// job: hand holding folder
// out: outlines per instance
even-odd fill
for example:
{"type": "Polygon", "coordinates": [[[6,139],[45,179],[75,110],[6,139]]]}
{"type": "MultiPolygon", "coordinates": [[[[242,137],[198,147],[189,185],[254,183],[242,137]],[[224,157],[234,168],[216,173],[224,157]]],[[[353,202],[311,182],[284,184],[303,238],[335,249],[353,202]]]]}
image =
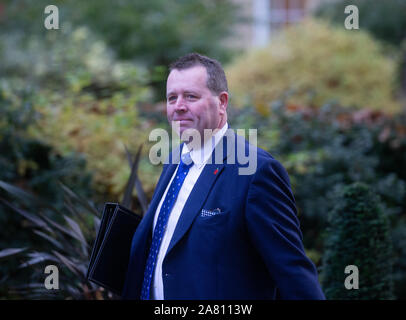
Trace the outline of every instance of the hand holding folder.
{"type": "Polygon", "coordinates": [[[102,218],[94,246],[92,252],[87,274],[87,279],[111,291],[116,294],[121,296],[127,271],[129,260],[132,238],[135,231],[141,221],[142,217],[138,215],[119,204],[115,203],[106,203],[104,207],[102,218]]]}

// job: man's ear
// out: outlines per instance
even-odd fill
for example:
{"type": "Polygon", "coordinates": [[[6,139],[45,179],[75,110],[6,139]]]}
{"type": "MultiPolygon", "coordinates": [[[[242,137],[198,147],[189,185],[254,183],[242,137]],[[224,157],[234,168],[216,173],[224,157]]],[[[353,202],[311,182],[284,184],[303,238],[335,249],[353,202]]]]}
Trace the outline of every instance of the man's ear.
{"type": "Polygon", "coordinates": [[[228,105],[229,95],[226,91],[224,91],[219,94],[219,102],[221,114],[224,114],[228,105]]]}

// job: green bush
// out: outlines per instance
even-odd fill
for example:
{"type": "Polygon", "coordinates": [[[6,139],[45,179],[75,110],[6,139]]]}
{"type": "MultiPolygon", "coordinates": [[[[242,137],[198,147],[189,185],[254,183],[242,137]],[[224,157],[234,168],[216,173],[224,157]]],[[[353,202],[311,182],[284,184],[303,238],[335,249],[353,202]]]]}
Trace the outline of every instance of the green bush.
{"type": "Polygon", "coordinates": [[[300,107],[288,105],[283,101],[277,101],[271,105],[271,117],[264,117],[253,108],[237,109],[230,109],[230,125],[235,128],[258,128],[258,145],[268,151],[282,163],[288,171],[296,201],[306,250],[311,253],[315,263],[319,265],[318,256],[322,256],[324,251],[324,234],[327,223],[327,214],[334,205],[334,189],[340,190],[349,184],[359,181],[365,181],[381,198],[385,213],[390,220],[393,245],[396,257],[393,272],[395,283],[395,293],[398,298],[406,297],[405,287],[406,279],[406,253],[404,246],[406,239],[406,167],[400,164],[406,163],[406,112],[400,113],[395,116],[389,116],[379,112],[364,110],[354,112],[333,104],[326,104],[319,108],[300,107]]]}
{"type": "Polygon", "coordinates": [[[83,196],[91,196],[90,188],[92,181],[92,177],[86,166],[86,162],[83,156],[78,153],[67,153],[63,155],[59,153],[42,139],[34,137],[30,132],[38,123],[40,115],[33,106],[33,93],[28,91],[13,92],[0,89],[0,180],[18,183],[53,202],[57,205],[62,202],[62,194],[54,191],[58,180],[69,186],[75,186],[76,191],[83,196]]]}
{"type": "MultiPolygon", "coordinates": [[[[63,206],[64,196],[59,187],[59,181],[72,188],[83,197],[91,197],[95,194],[91,191],[92,175],[87,169],[84,156],[73,153],[64,156],[59,153],[50,145],[39,139],[34,138],[29,132],[31,128],[35,126],[39,116],[33,107],[32,92],[26,91],[19,92],[0,90],[0,180],[15,184],[35,194],[54,206],[59,209],[63,206]]],[[[24,232],[27,222],[8,208],[0,205],[0,248],[16,248],[33,244],[39,249],[45,246],[45,242],[29,232],[24,232]]],[[[28,274],[18,272],[18,260],[1,261],[0,268],[0,297],[9,296],[7,290],[2,287],[5,280],[9,286],[17,283],[28,274]]],[[[0,199],[8,198],[2,190],[0,190],[0,199]]],[[[38,207],[30,206],[31,210],[35,211],[38,207]]],[[[51,214],[51,218],[59,219],[51,214]]]]}
{"type": "Polygon", "coordinates": [[[282,98],[286,92],[290,92],[287,99],[287,104],[300,105],[311,105],[319,107],[325,103],[335,101],[352,109],[359,109],[364,108],[391,112],[399,110],[400,106],[393,96],[397,88],[396,79],[396,63],[383,55],[381,46],[366,33],[361,31],[349,32],[343,28],[330,27],[327,23],[310,20],[290,28],[282,33],[267,47],[250,51],[236,59],[226,70],[229,81],[229,86],[236,106],[253,105],[263,114],[268,113],[267,104],[271,101],[282,98]]]}
{"type": "Polygon", "coordinates": [[[25,35],[38,35],[42,37],[60,33],[72,26],[86,26],[116,54],[118,58],[139,63],[147,67],[155,75],[150,79],[157,92],[155,99],[160,101],[165,93],[165,83],[167,72],[166,66],[175,59],[184,54],[195,51],[215,57],[222,61],[228,60],[232,53],[225,41],[236,34],[232,31],[238,19],[238,6],[234,1],[228,0],[178,0],[174,1],[158,0],[141,1],[125,0],[114,2],[107,0],[94,0],[86,1],[72,0],[68,1],[58,0],[51,3],[58,6],[60,19],[60,30],[45,31],[43,24],[44,8],[50,3],[45,0],[38,0],[34,2],[30,0],[8,1],[5,4],[6,15],[0,21],[0,30],[6,33],[18,31],[25,35]]]}
{"type": "MultiPolygon", "coordinates": [[[[91,252],[100,224],[99,212],[90,200],[82,197],[66,186],[59,182],[54,192],[63,194],[64,201],[58,206],[44,198],[39,197],[14,185],[0,180],[0,209],[8,209],[4,211],[9,217],[17,215],[21,221],[17,233],[26,235],[25,241],[15,242],[17,237],[13,235],[2,242],[0,253],[0,259],[6,259],[6,264],[2,262],[0,282],[0,298],[19,299],[106,299],[115,298],[115,295],[86,280],[86,276],[91,252]],[[44,267],[50,264],[57,265],[59,272],[60,287],[58,291],[44,289],[44,267]],[[22,251],[25,256],[22,261],[22,251]]],[[[129,165],[132,171],[127,181],[125,193],[120,204],[140,214],[142,209],[133,205],[132,191],[135,187],[144,212],[148,205],[142,186],[139,182],[137,173],[141,152],[140,146],[134,160],[130,153],[129,165]]],[[[14,223],[11,227],[18,225],[14,223]]]]}
{"type": "Polygon", "coordinates": [[[375,37],[380,40],[398,47],[406,36],[405,32],[406,28],[406,1],[402,0],[389,0],[381,1],[359,0],[341,0],[328,3],[323,3],[316,9],[315,13],[317,17],[321,17],[333,22],[338,25],[342,26],[347,14],[344,13],[345,6],[354,5],[358,7],[359,13],[359,27],[363,30],[367,30],[375,37]]]}
{"type": "MultiPolygon", "coordinates": [[[[226,38],[234,35],[233,28],[237,20],[238,6],[234,1],[226,0],[208,0],[204,1],[196,0],[178,0],[169,2],[165,0],[155,0],[143,1],[123,0],[114,4],[108,0],[90,0],[85,2],[78,0],[55,0],[52,4],[57,5],[59,9],[60,21],[60,29],[54,33],[62,31],[70,26],[86,26],[114,51],[120,59],[135,60],[151,67],[159,65],[166,65],[173,60],[189,52],[197,51],[217,57],[222,60],[228,57],[230,53],[227,46],[219,44],[226,38]]],[[[0,21],[0,29],[6,33],[18,30],[30,36],[35,35],[44,35],[48,32],[43,27],[44,9],[50,3],[45,0],[5,0],[4,9],[6,13],[0,21]]]]}
{"type": "Polygon", "coordinates": [[[392,252],[388,220],[382,209],[378,198],[368,186],[362,183],[356,183],[344,188],[335,201],[334,209],[331,213],[330,222],[323,259],[322,282],[324,293],[328,299],[361,299],[365,300],[386,299],[392,299],[392,252]],[[359,289],[346,289],[343,282],[347,276],[344,272],[347,265],[356,265],[359,271],[359,289]]]}
{"type": "Polygon", "coordinates": [[[354,112],[334,104],[325,104],[320,108],[294,107],[287,105],[285,101],[276,101],[270,108],[272,116],[264,117],[252,109],[234,110],[230,120],[235,128],[258,127],[258,145],[280,159],[289,172],[296,197],[299,204],[299,213],[310,219],[325,220],[325,208],[331,204],[328,195],[334,186],[343,186],[362,180],[373,186],[388,206],[386,212],[396,215],[406,212],[406,169],[399,164],[406,161],[406,112],[391,116],[365,110],[354,112]]]}
{"type": "Polygon", "coordinates": [[[91,245],[95,238],[95,233],[100,223],[97,211],[89,201],[81,198],[65,186],[56,188],[56,191],[64,194],[65,201],[61,207],[57,208],[47,201],[10,184],[0,181],[0,190],[14,199],[9,201],[0,196],[0,204],[10,210],[9,214],[20,215],[25,224],[20,227],[20,232],[28,233],[33,236],[32,241],[21,243],[22,248],[18,248],[14,245],[10,248],[12,241],[7,242],[6,250],[1,253],[0,258],[6,258],[8,262],[16,264],[14,269],[4,272],[5,278],[0,283],[0,294],[7,296],[12,299],[64,299],[82,299],[103,298],[104,295],[97,286],[86,281],[86,271],[90,259],[91,245]],[[49,264],[56,265],[59,271],[59,290],[47,290],[44,286],[44,267],[49,264]],[[20,251],[12,255],[6,253],[13,252],[12,248],[20,251]],[[22,251],[25,259],[21,259],[22,251]]]}
{"type": "MultiPolygon", "coordinates": [[[[60,154],[65,156],[74,152],[85,154],[88,163],[88,167],[94,173],[93,188],[96,192],[115,198],[123,192],[129,171],[124,145],[133,150],[148,139],[148,132],[157,125],[157,120],[139,115],[138,103],[151,100],[151,90],[147,84],[149,77],[145,69],[132,63],[117,60],[111,50],[85,26],[73,29],[66,28],[56,34],[50,33],[46,39],[32,36],[27,42],[16,33],[1,35],[0,39],[5,45],[0,52],[0,56],[4,63],[0,68],[9,76],[1,84],[9,94],[14,88],[30,86],[33,93],[32,103],[37,117],[37,125],[29,127],[29,133],[33,138],[40,139],[52,147],[60,154]]],[[[140,170],[147,173],[139,175],[147,190],[151,190],[157,180],[157,172],[150,173],[152,165],[143,160],[140,170]]]]}
{"type": "Polygon", "coordinates": [[[403,95],[406,95],[406,74],[405,70],[406,58],[405,52],[406,34],[406,1],[402,0],[370,1],[371,0],[341,0],[333,2],[323,3],[315,10],[315,16],[323,19],[338,27],[342,27],[344,21],[347,16],[344,12],[344,8],[349,5],[357,5],[359,14],[359,26],[360,30],[369,32],[374,38],[379,40],[384,46],[384,48],[388,55],[395,57],[398,62],[398,72],[397,76],[401,85],[403,95]]]}

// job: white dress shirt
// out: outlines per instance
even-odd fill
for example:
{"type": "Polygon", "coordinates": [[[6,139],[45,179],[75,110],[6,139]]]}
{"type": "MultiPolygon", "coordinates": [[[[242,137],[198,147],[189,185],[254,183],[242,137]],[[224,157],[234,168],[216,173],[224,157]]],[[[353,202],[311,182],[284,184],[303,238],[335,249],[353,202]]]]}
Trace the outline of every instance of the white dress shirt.
{"type": "MultiPolygon", "coordinates": [[[[164,300],[164,294],[162,268],[162,264],[178,221],[185,204],[189,196],[205,165],[209,159],[214,149],[214,148],[223,136],[228,128],[228,122],[223,127],[204,143],[203,148],[190,151],[186,144],[183,145],[182,151],[182,155],[189,152],[193,162],[185,179],[169,216],[166,229],[164,233],[158,254],[152,281],[151,299],[160,300],[164,300]]],[[[168,184],[155,213],[153,227],[153,233],[161,207],[172,181],[176,175],[178,168],[177,168],[168,184]]]]}

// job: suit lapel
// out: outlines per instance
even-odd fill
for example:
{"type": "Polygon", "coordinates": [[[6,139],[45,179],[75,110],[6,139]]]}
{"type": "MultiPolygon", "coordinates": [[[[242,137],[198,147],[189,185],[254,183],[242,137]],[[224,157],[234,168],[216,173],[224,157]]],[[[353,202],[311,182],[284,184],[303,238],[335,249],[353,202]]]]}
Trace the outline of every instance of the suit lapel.
{"type": "Polygon", "coordinates": [[[167,256],[171,250],[179,241],[184,235],[191,225],[193,221],[199,213],[209,193],[212,189],[215,182],[218,178],[223,170],[225,165],[225,160],[231,151],[227,149],[226,137],[235,133],[232,130],[228,129],[226,133],[214,150],[211,157],[211,163],[206,164],[203,170],[195,184],[185,204],[177,224],[166,254],[167,256]],[[221,156],[221,163],[216,165],[215,160],[216,149],[221,156]]]}

